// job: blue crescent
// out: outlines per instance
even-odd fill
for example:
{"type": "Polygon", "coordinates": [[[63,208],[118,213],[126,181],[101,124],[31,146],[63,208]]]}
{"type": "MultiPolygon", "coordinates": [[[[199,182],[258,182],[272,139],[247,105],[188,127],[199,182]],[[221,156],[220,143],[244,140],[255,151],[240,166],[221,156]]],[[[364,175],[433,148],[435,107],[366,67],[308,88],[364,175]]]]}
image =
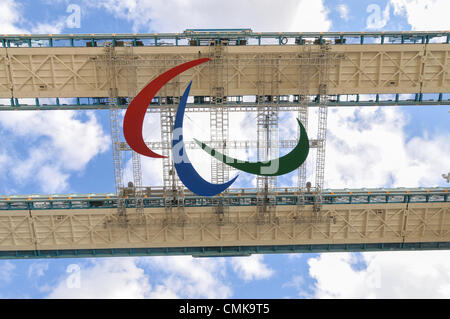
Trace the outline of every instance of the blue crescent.
{"type": "Polygon", "coordinates": [[[230,186],[237,179],[238,175],[226,183],[220,184],[213,184],[208,182],[201,177],[190,162],[186,152],[185,145],[183,139],[183,122],[187,99],[188,98],[192,82],[192,80],[187,87],[182,97],[177,110],[174,126],[174,130],[172,138],[172,152],[175,168],[180,179],[185,186],[194,193],[200,196],[213,196],[222,192],[230,186]]]}

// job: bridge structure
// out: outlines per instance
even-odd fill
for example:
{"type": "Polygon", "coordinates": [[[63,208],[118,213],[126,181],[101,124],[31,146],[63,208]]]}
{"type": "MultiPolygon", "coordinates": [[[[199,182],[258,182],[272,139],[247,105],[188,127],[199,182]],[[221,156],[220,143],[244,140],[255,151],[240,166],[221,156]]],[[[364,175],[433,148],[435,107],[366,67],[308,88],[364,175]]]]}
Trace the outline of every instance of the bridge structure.
{"type": "MultiPolygon", "coordinates": [[[[346,107],[399,105],[450,105],[449,53],[450,32],[387,32],[259,33],[249,29],[207,30],[187,29],[183,33],[165,34],[130,34],[0,35],[0,111],[24,111],[110,109],[111,130],[116,193],[112,194],[92,194],[0,196],[0,258],[26,258],[160,255],[229,256],[260,253],[450,249],[449,187],[378,189],[324,189],[325,146],[328,107],[346,107]],[[181,94],[192,79],[191,98],[185,112],[209,112],[210,145],[226,154],[229,149],[256,148],[259,161],[277,157],[280,149],[295,147],[296,139],[283,140],[278,135],[280,113],[295,112],[304,126],[308,127],[308,109],[316,106],[318,114],[317,136],[310,136],[310,147],[316,152],[314,182],[307,181],[305,164],[299,168],[297,186],[278,188],[276,177],[258,177],[254,188],[230,189],[215,197],[201,197],[189,192],[176,176],[170,150],[173,120],[181,94]],[[119,113],[149,81],[173,66],[202,57],[211,58],[209,62],[188,70],[167,83],[150,103],[148,112],[160,114],[161,140],[146,141],[149,146],[167,156],[163,161],[163,186],[143,185],[140,158],[122,139],[119,113]],[[254,112],[257,117],[257,140],[229,140],[229,112],[254,112]],[[125,185],[123,174],[123,152],[132,153],[133,181],[125,185]]],[[[211,158],[211,182],[221,183],[229,179],[230,168],[211,158]]],[[[196,148],[194,141],[186,141],[187,148],[196,148]]]]}

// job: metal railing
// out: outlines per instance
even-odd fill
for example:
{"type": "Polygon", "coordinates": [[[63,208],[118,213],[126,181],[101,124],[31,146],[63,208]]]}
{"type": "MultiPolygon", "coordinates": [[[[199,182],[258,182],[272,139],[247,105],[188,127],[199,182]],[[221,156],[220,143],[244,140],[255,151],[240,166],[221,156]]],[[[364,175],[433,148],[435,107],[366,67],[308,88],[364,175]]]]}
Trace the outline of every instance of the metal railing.
{"type": "Polygon", "coordinates": [[[255,32],[250,29],[228,29],[192,30],[188,29],[181,33],[156,33],[100,34],[6,34],[0,35],[0,47],[100,47],[109,41],[114,46],[123,46],[127,43],[133,46],[153,46],[157,47],[166,46],[208,46],[214,43],[221,43],[225,45],[302,45],[308,43],[320,45],[326,42],[334,45],[389,44],[417,44],[440,43],[450,43],[450,31],[392,31],[370,32],[255,32]]]}
{"type": "MultiPolygon", "coordinates": [[[[437,188],[389,189],[382,189],[322,190],[322,205],[339,204],[369,204],[392,203],[426,203],[430,202],[443,203],[449,202],[449,188],[435,187],[437,188]]],[[[96,194],[84,195],[80,194],[68,195],[28,195],[0,196],[0,210],[71,209],[84,209],[117,208],[117,195],[112,194],[96,194]]],[[[228,206],[257,206],[257,188],[252,188],[231,189],[224,196],[204,197],[197,196],[186,190],[186,195],[184,199],[184,207],[214,207],[221,203],[228,206]]],[[[163,187],[148,187],[143,190],[144,195],[143,208],[164,208],[167,200],[164,196],[163,187]]],[[[275,205],[296,205],[298,199],[297,188],[291,187],[289,188],[277,188],[274,193],[275,205]]],[[[135,199],[132,195],[134,190],[125,188],[123,193],[131,195],[125,195],[125,208],[136,208],[135,199]]],[[[305,193],[304,205],[314,205],[316,198],[313,188],[310,192],[305,193]]]]}
{"type": "MultiPolygon", "coordinates": [[[[386,94],[378,94],[330,95],[325,104],[329,107],[379,106],[390,106],[415,105],[419,106],[436,105],[450,105],[450,93],[432,93],[400,94],[385,95],[386,94]]],[[[94,97],[74,97],[72,98],[50,98],[40,99],[22,98],[0,99],[0,111],[21,110],[68,110],[109,109],[108,98],[94,97]]],[[[244,112],[257,111],[258,104],[255,102],[243,102],[241,97],[230,97],[230,101],[224,101],[221,106],[231,112],[244,112]],[[238,99],[240,101],[231,101],[232,98],[238,99]]],[[[302,104],[297,96],[280,96],[275,100],[279,101],[278,106],[280,111],[297,111],[302,104]]],[[[203,103],[187,103],[186,112],[209,112],[215,105],[206,101],[203,103]]],[[[148,109],[149,112],[157,113],[161,112],[161,106],[165,107],[176,104],[166,104],[161,102],[174,97],[155,97],[148,109]]],[[[319,107],[320,103],[314,96],[308,96],[307,107],[319,107]]],[[[117,103],[117,108],[126,109],[128,106],[128,99],[119,97],[117,103]]]]}

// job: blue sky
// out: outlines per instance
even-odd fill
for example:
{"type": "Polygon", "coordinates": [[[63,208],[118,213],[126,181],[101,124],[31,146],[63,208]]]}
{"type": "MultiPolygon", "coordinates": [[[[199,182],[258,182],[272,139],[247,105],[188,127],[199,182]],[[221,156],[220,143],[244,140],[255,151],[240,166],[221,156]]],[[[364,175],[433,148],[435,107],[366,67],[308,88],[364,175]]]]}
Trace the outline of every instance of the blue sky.
{"type": "MultiPolygon", "coordinates": [[[[262,255],[236,258],[148,257],[143,258],[34,260],[14,260],[0,261],[0,298],[103,297],[107,298],[122,297],[268,298],[375,297],[450,297],[450,253],[430,252],[343,253],[280,255],[262,255]],[[80,279],[80,287],[71,287],[69,283],[75,273],[80,279]],[[420,264],[424,272],[416,271],[412,264],[420,264]],[[72,273],[67,269],[79,269],[72,273]]],[[[185,29],[198,27],[223,28],[249,27],[256,31],[357,31],[380,30],[448,30],[450,26],[445,14],[450,9],[447,1],[424,0],[419,3],[412,0],[370,1],[304,1],[286,0],[280,4],[276,1],[185,1],[101,0],[94,3],[87,1],[19,1],[5,0],[0,5],[0,33],[118,33],[141,32],[181,32],[185,29]],[[67,23],[68,9],[72,3],[81,9],[80,27],[75,28],[67,23]]],[[[449,108],[445,106],[415,107],[329,109],[326,175],[327,187],[347,187],[448,186],[440,175],[448,171],[450,160],[449,137],[449,108]],[[383,161],[358,157],[369,149],[384,155],[383,161]],[[342,145],[357,152],[355,157],[341,151],[342,145]],[[426,143],[425,153],[416,151],[426,143]]],[[[63,193],[105,193],[114,191],[112,157],[109,135],[109,115],[107,111],[27,113],[0,113],[0,194],[63,193]],[[65,127],[48,126],[49,119],[58,123],[67,123],[65,127]]],[[[161,173],[154,163],[143,160],[144,181],[159,185],[161,173]]],[[[238,132],[250,139],[255,130],[244,115],[232,115],[238,132]]],[[[192,115],[186,123],[186,135],[206,134],[201,126],[201,117],[192,115]]],[[[152,137],[150,127],[159,121],[156,117],[147,119],[147,136],[152,137]]],[[[280,179],[280,185],[293,185],[294,174],[280,179]]],[[[203,153],[193,154],[194,165],[201,163],[203,153]]],[[[310,134],[314,134],[314,112],[310,112],[310,134]]],[[[243,176],[241,185],[249,186],[253,178],[243,176]]]]}

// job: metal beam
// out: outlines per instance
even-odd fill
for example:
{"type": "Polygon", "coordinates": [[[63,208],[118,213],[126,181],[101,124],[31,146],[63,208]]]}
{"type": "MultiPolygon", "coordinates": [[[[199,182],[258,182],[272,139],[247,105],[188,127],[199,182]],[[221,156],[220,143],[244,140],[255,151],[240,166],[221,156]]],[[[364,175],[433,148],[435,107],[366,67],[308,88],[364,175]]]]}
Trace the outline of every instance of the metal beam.
{"type": "MultiPolygon", "coordinates": [[[[372,44],[352,46],[330,45],[330,55],[338,62],[330,66],[327,95],[346,94],[442,93],[450,92],[449,64],[449,56],[450,44],[429,44],[407,44],[385,46],[372,44]]],[[[31,98],[104,97],[108,96],[107,76],[102,65],[101,56],[104,48],[88,47],[60,48],[0,48],[0,98],[31,98]]],[[[280,74],[278,91],[280,95],[295,95],[300,91],[299,74],[302,46],[268,46],[226,46],[222,54],[224,81],[227,85],[227,96],[258,95],[258,62],[261,58],[272,66],[272,60],[277,60],[277,73],[280,74]]],[[[137,89],[139,90],[160,73],[175,65],[201,57],[211,57],[213,62],[209,47],[134,47],[133,51],[136,58],[133,65],[137,67],[137,89]]],[[[204,64],[178,75],[179,87],[185,87],[193,79],[192,96],[214,96],[210,86],[213,76],[211,69],[204,64]]],[[[117,55],[117,76],[118,96],[127,96],[127,69],[130,65],[126,58],[125,47],[116,47],[117,55]]],[[[319,61],[311,74],[308,94],[313,95],[319,94],[319,61]]],[[[165,87],[166,96],[179,96],[178,90],[169,86],[165,87]]],[[[312,54],[320,54],[320,45],[311,45],[312,54]]]]}
{"type": "Polygon", "coordinates": [[[345,204],[324,205],[320,218],[316,218],[312,206],[305,206],[299,217],[295,205],[277,206],[272,214],[262,221],[258,215],[257,206],[231,206],[220,220],[215,212],[209,207],[198,207],[184,210],[181,217],[177,214],[167,215],[164,208],[145,208],[142,214],[129,214],[127,227],[117,223],[116,209],[26,210],[2,211],[0,215],[0,251],[4,257],[6,251],[16,252],[20,251],[37,252],[51,251],[49,255],[54,255],[55,251],[101,249],[99,250],[144,249],[154,249],[159,252],[161,248],[182,249],[195,255],[199,253],[188,249],[202,247],[206,250],[216,247],[252,247],[250,251],[268,246],[320,245],[325,248],[329,245],[353,245],[392,244],[423,243],[423,247],[436,247],[437,242],[450,243],[450,203],[442,203],[345,204]]]}
{"type": "MultiPolygon", "coordinates": [[[[450,203],[449,188],[435,187],[437,188],[426,188],[360,189],[329,189],[323,190],[324,204],[354,204],[407,203],[450,203]]],[[[86,194],[32,195],[0,195],[0,211],[3,210],[68,209],[110,208],[117,206],[117,194],[110,193],[108,194],[86,194]]],[[[199,197],[187,191],[186,196],[186,206],[197,207],[208,207],[215,204],[215,199],[228,200],[230,205],[239,206],[256,205],[257,188],[231,188],[225,195],[213,197],[199,197]]],[[[146,208],[159,207],[164,207],[164,186],[145,187],[145,204],[146,208]]],[[[298,189],[294,187],[282,187],[274,190],[277,205],[291,205],[295,204],[298,189]]],[[[126,206],[133,207],[133,189],[126,189],[126,206]]],[[[310,196],[315,189],[312,189],[305,193],[308,200],[304,203],[311,205],[314,197],[310,196]]]]}
{"type": "MultiPolygon", "coordinates": [[[[76,47],[83,46],[101,46],[105,42],[111,42],[115,46],[123,46],[125,42],[130,42],[135,46],[198,45],[209,45],[207,41],[201,42],[201,40],[251,40],[256,40],[251,44],[264,45],[261,39],[268,40],[279,45],[288,45],[292,44],[301,45],[306,41],[310,40],[318,42],[334,40],[331,42],[338,45],[370,43],[386,44],[391,43],[405,44],[410,43],[428,43],[432,42],[449,43],[450,31],[397,31],[333,32],[255,32],[250,29],[214,29],[202,30],[188,29],[183,32],[177,33],[103,34],[0,34],[0,46],[7,47],[44,47],[67,46],[76,47]]],[[[234,42],[230,44],[241,45],[245,42],[234,42]]]]}
{"type": "Polygon", "coordinates": [[[252,254],[277,254],[300,253],[352,252],[403,251],[444,250],[450,249],[450,242],[420,242],[416,243],[380,243],[358,244],[339,244],[283,245],[247,246],[187,247],[134,248],[110,249],[81,249],[49,250],[7,251],[0,251],[0,259],[13,259],[64,258],[132,257],[145,256],[160,256],[191,255],[194,257],[215,257],[238,256],[248,256],[252,254]]]}
{"type": "MultiPolygon", "coordinates": [[[[397,101],[393,99],[385,101],[376,100],[374,99],[367,101],[358,100],[358,96],[354,96],[352,100],[346,101],[327,100],[325,103],[328,107],[359,107],[366,106],[370,107],[387,106],[425,106],[450,105],[450,99],[444,100],[435,99],[419,100],[419,97],[411,99],[397,101]]],[[[78,104],[27,104],[23,103],[19,104],[15,102],[8,104],[0,103],[0,111],[24,111],[47,110],[108,110],[110,105],[95,103],[93,100],[92,103],[78,104]]],[[[242,102],[238,104],[234,103],[225,103],[220,107],[226,108],[228,112],[257,112],[257,104],[249,102],[242,102]]],[[[212,104],[203,104],[187,103],[186,112],[211,112],[212,104]]],[[[285,112],[297,111],[301,107],[298,102],[285,102],[279,104],[279,112],[285,112]]],[[[164,105],[149,105],[148,113],[160,113],[164,105]]],[[[307,103],[307,107],[319,107],[319,103],[311,101],[307,103]]],[[[116,107],[123,109],[127,108],[129,104],[120,104],[116,107]]]]}

